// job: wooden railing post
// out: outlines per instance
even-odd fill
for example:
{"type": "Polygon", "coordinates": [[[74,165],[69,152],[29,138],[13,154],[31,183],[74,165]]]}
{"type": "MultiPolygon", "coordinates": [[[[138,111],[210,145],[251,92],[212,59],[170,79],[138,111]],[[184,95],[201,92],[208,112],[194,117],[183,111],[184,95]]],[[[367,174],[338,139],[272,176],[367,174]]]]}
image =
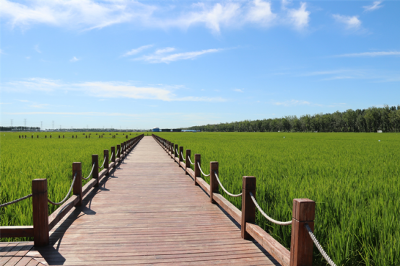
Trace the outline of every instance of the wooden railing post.
{"type": "Polygon", "coordinates": [[[32,198],[33,216],[34,246],[47,246],[49,243],[48,211],[48,200],[47,183],[47,179],[34,179],[32,182],[32,198]]]}
{"type": "Polygon", "coordinates": [[[178,147],[178,144],[175,144],[174,151],[174,158],[177,157],[178,157],[177,151],[178,147]]]}
{"type": "Polygon", "coordinates": [[[173,157],[173,153],[174,155],[173,151],[174,143],[171,143],[170,147],[169,147],[171,154],[172,159],[173,157]]]}
{"type": "Polygon", "coordinates": [[[219,174],[218,170],[219,166],[218,162],[214,161],[212,162],[210,162],[210,199],[211,203],[215,203],[215,201],[213,199],[213,194],[215,193],[219,193],[219,185],[215,175],[217,174],[217,175],[219,174]]]}
{"type": "Polygon", "coordinates": [[[116,157],[120,159],[121,157],[121,145],[117,145],[118,156],[116,157]]]}
{"type": "Polygon", "coordinates": [[[182,166],[180,164],[183,160],[183,156],[182,158],[183,152],[183,146],[180,146],[179,149],[179,156],[178,154],[179,158],[179,164],[178,162],[179,166],[182,166]]]}
{"type": "Polygon", "coordinates": [[[315,202],[309,199],[294,199],[293,202],[292,225],[291,243],[290,254],[290,266],[311,266],[313,258],[313,242],[309,235],[307,230],[304,224],[308,224],[312,231],[314,231],[315,206],[315,202]]]}
{"type": "Polygon", "coordinates": [[[83,195],[82,192],[82,173],[81,162],[74,162],[72,165],[72,177],[74,177],[76,173],[76,177],[75,182],[73,185],[73,194],[78,196],[79,199],[76,205],[77,206],[81,206],[82,202],[83,195]]]}
{"type": "Polygon", "coordinates": [[[246,228],[246,223],[255,223],[255,214],[256,208],[253,201],[252,200],[250,195],[250,191],[252,193],[255,198],[256,196],[256,178],[253,176],[244,176],[243,178],[242,191],[242,212],[241,231],[241,235],[243,239],[251,239],[251,235],[247,233],[246,228]]]}
{"type": "Polygon", "coordinates": [[[109,152],[108,150],[104,150],[104,159],[105,157],[104,169],[108,169],[106,171],[106,175],[109,174],[109,152]]]}
{"type": "Polygon", "coordinates": [[[99,177],[98,172],[99,168],[98,161],[98,155],[96,154],[97,155],[92,155],[92,167],[94,163],[94,167],[92,175],[95,180],[96,178],[96,184],[93,186],[98,187],[99,185],[99,177]]]}
{"type": "Polygon", "coordinates": [[[185,174],[188,175],[188,171],[187,171],[190,167],[190,162],[189,160],[191,156],[191,151],[192,150],[188,149],[186,151],[186,155],[185,170],[185,174]]]}
{"type": "Polygon", "coordinates": [[[201,167],[201,154],[195,154],[194,163],[195,165],[194,170],[195,168],[194,173],[195,171],[194,175],[195,175],[194,179],[195,185],[198,185],[197,181],[197,177],[201,177],[200,169],[199,168],[199,164],[201,167]]]}
{"type": "Polygon", "coordinates": [[[114,162],[114,167],[112,168],[115,168],[115,158],[116,158],[115,154],[116,156],[115,151],[115,146],[113,146],[112,148],[111,146],[111,150],[112,156],[111,161],[114,162]]]}

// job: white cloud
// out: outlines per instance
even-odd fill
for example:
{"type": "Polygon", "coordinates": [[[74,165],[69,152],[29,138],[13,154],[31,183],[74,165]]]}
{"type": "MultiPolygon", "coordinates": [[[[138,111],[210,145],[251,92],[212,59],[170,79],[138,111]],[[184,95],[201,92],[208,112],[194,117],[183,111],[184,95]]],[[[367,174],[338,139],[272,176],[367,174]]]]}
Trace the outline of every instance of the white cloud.
{"type": "Polygon", "coordinates": [[[134,55],[139,53],[142,52],[142,51],[152,47],[154,45],[145,45],[140,47],[130,50],[121,56],[125,56],[123,57],[134,55]]]}
{"type": "Polygon", "coordinates": [[[369,57],[386,56],[400,56],[400,51],[380,51],[376,52],[371,52],[353,53],[347,54],[337,55],[337,57],[369,57]]]}
{"type": "Polygon", "coordinates": [[[272,13],[271,7],[271,3],[260,0],[254,0],[253,2],[253,6],[250,7],[247,14],[247,20],[252,22],[259,23],[265,26],[270,24],[277,16],[276,14],[272,13]]]}
{"type": "Polygon", "coordinates": [[[372,11],[378,9],[382,7],[382,5],[379,5],[383,2],[381,1],[375,1],[371,4],[373,5],[367,6],[363,6],[365,12],[366,11],[372,11]]]}
{"type": "Polygon", "coordinates": [[[273,102],[274,105],[283,106],[289,106],[306,105],[310,105],[311,103],[307,101],[297,100],[289,100],[291,101],[277,102],[273,102]]]}
{"type": "Polygon", "coordinates": [[[237,92],[241,92],[242,94],[243,90],[239,89],[233,89],[233,91],[237,92]]]}
{"type": "Polygon", "coordinates": [[[220,52],[224,49],[210,49],[198,51],[180,53],[168,54],[164,54],[169,51],[173,51],[176,49],[172,48],[167,48],[165,49],[158,50],[154,53],[149,55],[146,55],[136,59],[136,60],[140,60],[145,61],[151,63],[168,63],[176,61],[183,60],[194,59],[204,54],[220,52]],[[171,50],[166,50],[169,49],[171,50]]]}
{"type": "MultiPolygon", "coordinates": [[[[212,4],[208,1],[191,5],[187,8],[184,3],[177,7],[178,13],[171,13],[171,6],[156,5],[127,0],[106,0],[102,1],[86,0],[79,1],[75,0],[54,1],[50,0],[37,1],[27,1],[23,4],[5,0],[1,0],[0,17],[12,27],[28,28],[38,24],[44,24],[58,27],[73,28],[83,30],[99,29],[120,23],[130,23],[139,28],[145,27],[166,29],[171,28],[179,28],[186,29],[193,26],[204,26],[216,34],[220,33],[222,27],[240,27],[247,24],[253,24],[265,27],[271,26],[272,22],[294,25],[298,29],[303,29],[308,25],[310,12],[306,10],[306,4],[302,2],[299,9],[286,9],[287,1],[282,1],[282,14],[273,13],[271,1],[256,0],[250,1],[223,1],[212,4]]],[[[134,49],[123,56],[127,56],[139,53],[134,49]]]]}
{"type": "Polygon", "coordinates": [[[335,14],[334,13],[333,17],[336,21],[345,25],[346,27],[346,29],[352,30],[356,30],[360,28],[362,23],[358,18],[357,16],[347,16],[335,14]]]}
{"type": "Polygon", "coordinates": [[[69,60],[71,62],[76,62],[80,60],[80,59],[74,56],[74,57],[69,60]]]}
{"type": "Polygon", "coordinates": [[[28,27],[34,24],[45,24],[63,27],[76,27],[88,29],[92,29],[101,28],[115,24],[131,21],[137,19],[149,17],[157,7],[142,4],[136,1],[121,0],[96,2],[92,0],[86,0],[80,1],[76,0],[54,1],[50,0],[38,1],[28,1],[26,5],[5,0],[1,0],[2,7],[0,10],[1,17],[8,19],[9,24],[13,27],[17,26],[24,27],[28,27]]]}
{"type": "Polygon", "coordinates": [[[301,3],[299,9],[289,9],[288,11],[288,15],[289,21],[293,24],[296,29],[301,30],[308,26],[309,20],[310,12],[306,10],[306,3],[301,3]]]}
{"type": "Polygon", "coordinates": [[[50,92],[63,91],[61,92],[72,91],[77,91],[94,97],[103,98],[121,98],[142,99],[146,99],[166,101],[192,101],[215,102],[222,102],[227,100],[220,97],[208,97],[186,96],[179,96],[175,93],[179,90],[179,86],[145,86],[140,87],[130,83],[116,82],[87,82],[71,84],[65,84],[55,80],[35,78],[25,80],[6,83],[2,88],[6,91],[18,92],[25,93],[35,91],[50,92]]]}

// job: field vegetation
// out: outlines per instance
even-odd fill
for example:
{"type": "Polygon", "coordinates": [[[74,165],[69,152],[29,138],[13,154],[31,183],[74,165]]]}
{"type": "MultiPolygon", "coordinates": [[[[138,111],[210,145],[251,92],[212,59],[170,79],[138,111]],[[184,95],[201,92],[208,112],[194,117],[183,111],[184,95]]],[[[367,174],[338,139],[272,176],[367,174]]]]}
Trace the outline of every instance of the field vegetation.
{"type": "MultiPolygon", "coordinates": [[[[158,135],[187,149],[191,149],[193,162],[195,153],[201,154],[202,166],[205,173],[209,174],[209,161],[219,161],[219,177],[225,188],[232,193],[241,193],[242,176],[255,176],[257,180],[256,198],[265,212],[273,218],[282,221],[292,220],[292,199],[297,198],[309,198],[316,202],[315,234],[324,248],[337,265],[374,265],[378,266],[400,265],[400,184],[399,180],[400,170],[400,134],[394,133],[387,134],[355,133],[155,133],[158,135]]],[[[257,211],[256,222],[287,248],[290,248],[291,226],[281,226],[270,223],[257,211]]],[[[241,198],[233,198],[227,195],[220,188],[220,193],[241,210],[241,198]]],[[[327,265],[315,247],[314,252],[314,265],[327,265]]],[[[209,183],[209,177],[204,178],[209,183]]]]}
{"type": "MultiPolygon", "coordinates": [[[[138,133],[110,133],[99,133],[91,132],[90,138],[88,137],[89,133],[76,132],[72,133],[48,133],[50,132],[42,133],[22,132],[10,133],[2,132],[0,138],[0,204],[11,201],[32,193],[31,188],[32,180],[38,178],[47,178],[48,182],[48,194],[50,199],[56,202],[62,201],[68,191],[72,181],[72,162],[82,162],[82,176],[85,177],[90,173],[92,166],[91,154],[99,154],[99,166],[103,161],[103,151],[126,141],[126,135],[129,134],[130,139],[140,134],[138,133]],[[27,138],[18,138],[22,135],[27,138]],[[103,138],[98,138],[100,134],[103,138]]],[[[1,208],[0,209],[0,226],[32,225],[32,198],[1,208]]],[[[59,206],[49,204],[49,215],[59,206]]],[[[1,238],[1,241],[10,241],[11,239],[1,238]]],[[[14,241],[27,239],[12,239],[14,241]]],[[[83,185],[87,183],[84,179],[83,185]]],[[[111,150],[109,154],[111,157],[111,150]]]]}

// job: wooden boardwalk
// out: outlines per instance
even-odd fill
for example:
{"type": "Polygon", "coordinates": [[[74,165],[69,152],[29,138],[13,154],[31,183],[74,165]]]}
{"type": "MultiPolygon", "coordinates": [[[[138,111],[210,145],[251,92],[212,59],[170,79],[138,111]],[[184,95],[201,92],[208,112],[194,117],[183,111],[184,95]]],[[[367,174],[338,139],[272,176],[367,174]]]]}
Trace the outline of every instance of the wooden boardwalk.
{"type": "Polygon", "coordinates": [[[50,231],[50,246],[36,249],[49,265],[107,265],[111,264],[126,265],[140,264],[151,265],[280,265],[254,242],[241,239],[240,229],[227,214],[216,205],[210,203],[209,196],[199,187],[194,185],[193,181],[164,151],[152,137],[144,137],[136,147],[125,159],[108,179],[103,182],[100,188],[95,188],[84,198],[83,205],[72,210],[50,231]]]}

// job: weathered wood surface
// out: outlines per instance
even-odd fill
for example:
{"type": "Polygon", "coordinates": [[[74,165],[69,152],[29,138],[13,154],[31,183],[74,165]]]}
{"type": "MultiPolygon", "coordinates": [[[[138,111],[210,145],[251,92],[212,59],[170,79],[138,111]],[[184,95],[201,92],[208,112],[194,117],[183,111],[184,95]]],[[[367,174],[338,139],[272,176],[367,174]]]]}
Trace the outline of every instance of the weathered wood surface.
{"type": "Polygon", "coordinates": [[[184,169],[178,168],[173,161],[151,137],[145,137],[115,170],[114,174],[103,179],[99,187],[93,187],[84,198],[82,206],[72,209],[50,232],[50,246],[36,248],[50,265],[103,265],[108,264],[129,265],[133,264],[188,265],[277,265],[269,255],[261,250],[252,242],[241,238],[240,229],[221,210],[217,205],[211,204],[208,195],[197,186],[193,186],[193,180],[185,174],[184,169]]]}
{"type": "Polygon", "coordinates": [[[31,266],[44,265],[48,265],[44,259],[37,250],[36,252],[32,242],[0,242],[0,265],[7,265],[23,266],[27,265],[31,266]]]}

